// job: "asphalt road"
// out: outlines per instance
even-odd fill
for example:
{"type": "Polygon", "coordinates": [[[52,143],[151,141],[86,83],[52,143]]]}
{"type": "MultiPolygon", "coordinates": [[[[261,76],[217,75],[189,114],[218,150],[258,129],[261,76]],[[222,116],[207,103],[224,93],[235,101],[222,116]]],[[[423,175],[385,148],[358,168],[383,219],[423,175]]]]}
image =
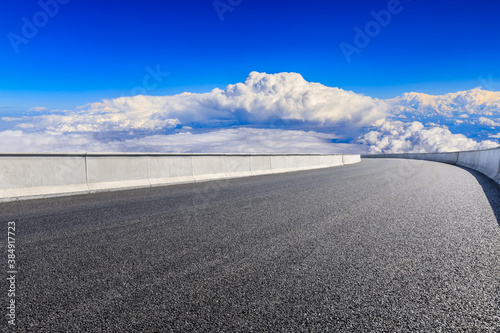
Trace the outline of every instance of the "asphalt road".
{"type": "MultiPolygon", "coordinates": [[[[500,332],[500,228],[497,218],[500,213],[500,190],[493,182],[475,172],[435,162],[373,159],[354,165],[326,169],[195,184],[8,203],[0,204],[0,217],[4,230],[0,243],[5,254],[4,273],[6,269],[6,238],[8,221],[16,221],[16,258],[18,271],[16,285],[16,331],[45,332],[449,332],[500,332]]],[[[2,293],[6,312],[8,284],[4,278],[2,293]]]]}

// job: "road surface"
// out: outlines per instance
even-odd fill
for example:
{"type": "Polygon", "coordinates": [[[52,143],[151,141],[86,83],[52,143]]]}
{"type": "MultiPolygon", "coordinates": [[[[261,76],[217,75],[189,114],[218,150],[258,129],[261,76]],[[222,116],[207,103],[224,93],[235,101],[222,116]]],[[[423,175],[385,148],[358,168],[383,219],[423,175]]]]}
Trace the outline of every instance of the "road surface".
{"type": "MultiPolygon", "coordinates": [[[[16,223],[16,323],[18,332],[316,332],[438,332],[500,332],[500,229],[498,221],[500,203],[499,188],[484,176],[455,166],[425,161],[366,159],[359,164],[325,169],[185,185],[16,202],[0,204],[0,215],[5,235],[0,241],[7,267],[7,222],[16,223]]],[[[4,306],[7,300],[8,282],[4,282],[4,306]]]]}

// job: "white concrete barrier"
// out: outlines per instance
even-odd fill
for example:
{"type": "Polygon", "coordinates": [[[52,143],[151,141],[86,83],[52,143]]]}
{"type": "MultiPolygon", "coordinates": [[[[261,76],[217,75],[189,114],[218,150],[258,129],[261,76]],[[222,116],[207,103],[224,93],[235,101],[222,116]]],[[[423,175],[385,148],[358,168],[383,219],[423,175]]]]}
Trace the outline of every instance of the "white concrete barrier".
{"type": "Polygon", "coordinates": [[[321,155],[317,154],[303,155],[293,154],[283,155],[261,154],[0,154],[0,202],[31,198],[90,193],[95,192],[166,185],[277,173],[337,166],[359,162],[360,155],[321,155]]]}
{"type": "Polygon", "coordinates": [[[90,191],[96,191],[145,187],[150,186],[148,171],[148,156],[118,155],[114,156],[93,154],[86,157],[87,173],[87,183],[90,191]]]}
{"type": "Polygon", "coordinates": [[[226,176],[228,178],[233,178],[250,176],[252,175],[251,170],[251,163],[250,156],[244,156],[235,155],[231,156],[224,156],[224,164],[226,176]]]}
{"type": "Polygon", "coordinates": [[[87,185],[86,172],[85,155],[61,155],[6,154],[0,156],[0,201],[7,201],[2,199],[25,197],[37,198],[36,197],[65,195],[87,193],[89,190],[87,185]]]}
{"type": "Polygon", "coordinates": [[[328,167],[339,166],[343,165],[343,156],[341,155],[323,155],[325,156],[320,156],[320,166],[323,167],[328,167]]]}
{"type": "Polygon", "coordinates": [[[272,173],[271,166],[271,156],[269,155],[265,156],[265,155],[256,156],[252,155],[250,156],[251,170],[251,174],[254,175],[261,175],[270,174],[272,173]]]}
{"type": "Polygon", "coordinates": [[[225,155],[192,155],[193,172],[193,176],[195,181],[215,180],[220,179],[226,178],[226,169],[224,164],[225,160],[225,155]]]}
{"type": "Polygon", "coordinates": [[[153,155],[149,157],[148,163],[149,181],[152,186],[159,186],[171,184],[175,184],[190,183],[194,182],[191,156],[175,156],[153,155]]]}
{"type": "Polygon", "coordinates": [[[485,150],[452,152],[440,153],[416,153],[394,154],[361,155],[362,158],[395,158],[418,159],[434,161],[458,165],[476,170],[484,174],[498,183],[500,183],[500,148],[494,148],[485,150]]]}
{"type": "Polygon", "coordinates": [[[279,173],[289,171],[297,171],[302,170],[300,163],[300,156],[294,155],[272,155],[271,158],[271,167],[272,173],[279,173]]]}
{"type": "Polygon", "coordinates": [[[344,165],[357,163],[361,161],[361,159],[360,155],[350,154],[346,154],[342,155],[344,165]]]}
{"type": "Polygon", "coordinates": [[[499,180],[500,154],[500,149],[491,149],[489,150],[460,152],[458,158],[457,164],[463,166],[474,169],[484,174],[498,182],[499,180]]]}
{"type": "Polygon", "coordinates": [[[299,162],[300,168],[304,168],[307,169],[312,167],[321,166],[321,156],[319,155],[314,155],[310,156],[299,156],[299,162]]]}
{"type": "MultiPolygon", "coordinates": [[[[343,165],[344,158],[343,155],[332,155],[330,156],[329,157],[330,161],[329,162],[329,166],[338,166],[343,165]]],[[[361,159],[359,159],[359,162],[361,162],[361,159]]],[[[348,163],[351,164],[353,163],[348,163]]]]}

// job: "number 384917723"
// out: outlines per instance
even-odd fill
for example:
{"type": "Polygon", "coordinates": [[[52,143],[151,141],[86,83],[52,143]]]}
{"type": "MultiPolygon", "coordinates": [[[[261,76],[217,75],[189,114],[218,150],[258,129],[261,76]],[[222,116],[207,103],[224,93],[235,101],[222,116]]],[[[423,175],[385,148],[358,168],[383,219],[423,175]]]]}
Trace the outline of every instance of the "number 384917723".
{"type": "Polygon", "coordinates": [[[10,270],[14,270],[15,268],[15,230],[16,232],[15,226],[15,222],[8,222],[8,265],[10,270]]]}

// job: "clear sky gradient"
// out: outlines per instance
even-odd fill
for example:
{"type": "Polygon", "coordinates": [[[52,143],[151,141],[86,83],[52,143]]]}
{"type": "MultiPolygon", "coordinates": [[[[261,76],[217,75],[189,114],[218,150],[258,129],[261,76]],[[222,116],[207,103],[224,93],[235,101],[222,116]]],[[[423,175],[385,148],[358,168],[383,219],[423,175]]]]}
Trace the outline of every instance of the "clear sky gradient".
{"type": "Polygon", "coordinates": [[[107,98],[132,95],[135,88],[142,85],[148,66],[170,73],[146,92],[150,95],[163,95],[185,92],[201,92],[243,81],[251,71],[272,73],[285,72],[298,72],[307,80],[380,98],[389,98],[411,91],[439,94],[470,89],[482,85],[479,77],[500,79],[500,1],[456,1],[401,0],[397,14],[392,14],[390,23],[371,33],[370,41],[351,56],[351,63],[347,62],[339,45],[345,43],[355,46],[355,26],[364,31],[367,24],[375,20],[370,11],[378,12],[389,9],[389,1],[317,0],[305,1],[219,0],[232,9],[224,12],[221,20],[212,0],[152,1],[122,1],[65,0],[52,16],[39,14],[43,9],[36,0],[5,1],[0,12],[0,105],[11,110],[40,106],[51,108],[69,108],[107,98]],[[38,23],[37,32],[23,35],[24,19],[31,23],[38,23]]]}

